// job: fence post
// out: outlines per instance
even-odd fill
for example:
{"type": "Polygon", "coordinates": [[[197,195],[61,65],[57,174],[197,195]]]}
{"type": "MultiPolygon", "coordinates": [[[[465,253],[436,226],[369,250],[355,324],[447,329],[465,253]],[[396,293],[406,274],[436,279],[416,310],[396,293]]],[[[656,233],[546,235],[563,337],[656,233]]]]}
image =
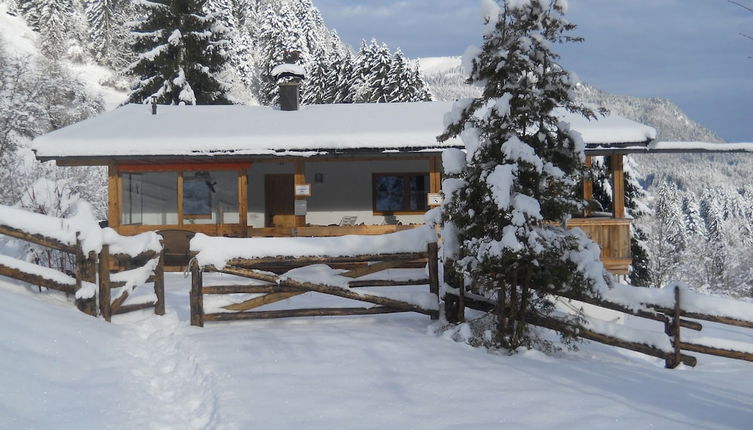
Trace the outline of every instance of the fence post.
{"type": "Polygon", "coordinates": [[[665,368],[674,369],[681,363],[681,352],[680,345],[681,341],[680,330],[681,329],[680,322],[681,307],[680,296],[680,290],[679,286],[674,286],[674,297],[675,301],[672,318],[667,324],[666,331],[671,338],[674,351],[665,361],[665,368]]]}
{"type": "MultiPolygon", "coordinates": [[[[77,293],[83,286],[83,282],[96,283],[95,276],[91,271],[91,267],[90,263],[91,253],[89,258],[85,258],[80,240],[77,232],[76,243],[75,263],[76,289],[77,293]]],[[[96,300],[93,296],[88,298],[76,298],[75,301],[76,307],[81,311],[92,316],[96,316],[96,300]]]]}
{"type": "MultiPolygon", "coordinates": [[[[438,300],[438,306],[442,304],[439,298],[439,277],[438,266],[439,262],[438,253],[438,245],[436,241],[428,244],[427,248],[429,280],[429,285],[430,293],[435,294],[438,300]]],[[[439,317],[439,306],[437,313],[431,314],[431,319],[436,321],[439,317]]]]}
{"type": "Polygon", "coordinates": [[[100,312],[102,316],[106,321],[110,322],[112,317],[111,306],[111,298],[110,275],[109,271],[110,265],[109,245],[103,245],[99,258],[99,302],[100,312]]]}
{"type": "Polygon", "coordinates": [[[165,287],[164,264],[164,244],[162,251],[161,249],[157,266],[155,270],[154,291],[157,298],[155,305],[154,313],[161,316],[165,314],[165,287]]]}
{"type": "Polygon", "coordinates": [[[190,297],[191,325],[194,326],[203,327],[203,296],[202,291],[203,285],[201,269],[197,260],[195,258],[190,261],[192,278],[190,297]]]}

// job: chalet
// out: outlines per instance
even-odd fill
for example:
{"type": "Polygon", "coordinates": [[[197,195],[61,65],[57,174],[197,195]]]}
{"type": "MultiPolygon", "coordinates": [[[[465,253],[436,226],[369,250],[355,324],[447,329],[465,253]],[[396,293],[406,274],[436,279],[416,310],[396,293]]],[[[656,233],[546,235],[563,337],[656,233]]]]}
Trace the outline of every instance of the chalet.
{"type": "MultiPolygon", "coordinates": [[[[443,132],[443,118],[453,105],[449,102],[319,105],[298,107],[296,96],[283,109],[258,106],[161,106],[129,105],[37,138],[33,144],[39,161],[55,160],[59,166],[108,166],[109,225],[122,234],[129,235],[151,230],[193,232],[230,236],[328,236],[350,234],[382,234],[421,225],[425,210],[440,203],[441,150],[463,146],[459,139],[438,143],[436,137],[443,132]]],[[[589,155],[611,155],[615,196],[623,196],[622,153],[646,147],[656,135],[654,129],[614,115],[591,122],[565,113],[561,116],[583,135],[589,155]]],[[[625,218],[623,199],[617,197],[612,212],[570,219],[569,226],[580,227],[602,246],[602,258],[608,269],[617,274],[625,274],[630,263],[629,230],[630,220],[625,218]]],[[[590,198],[589,184],[584,185],[585,198],[590,198]]]]}

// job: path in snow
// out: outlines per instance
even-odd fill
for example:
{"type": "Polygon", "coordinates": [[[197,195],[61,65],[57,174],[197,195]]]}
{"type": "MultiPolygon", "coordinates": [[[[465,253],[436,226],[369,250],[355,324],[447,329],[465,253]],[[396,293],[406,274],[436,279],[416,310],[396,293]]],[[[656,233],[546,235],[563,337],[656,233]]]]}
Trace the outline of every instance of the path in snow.
{"type": "Polygon", "coordinates": [[[135,404],[131,411],[133,428],[163,430],[208,429],[215,428],[218,418],[212,374],[205,369],[199,352],[189,337],[185,335],[186,324],[172,313],[161,317],[153,317],[137,322],[125,322],[128,326],[123,329],[123,346],[136,364],[130,369],[132,376],[130,397],[135,404]]]}

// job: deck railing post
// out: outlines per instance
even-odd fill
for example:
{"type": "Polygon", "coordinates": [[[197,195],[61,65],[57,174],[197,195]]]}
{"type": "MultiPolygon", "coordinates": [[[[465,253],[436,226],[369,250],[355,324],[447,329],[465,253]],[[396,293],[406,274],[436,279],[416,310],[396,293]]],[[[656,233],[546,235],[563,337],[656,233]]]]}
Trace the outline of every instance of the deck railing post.
{"type": "Polygon", "coordinates": [[[681,324],[681,313],[680,290],[679,286],[674,286],[674,305],[672,319],[667,323],[666,332],[670,336],[674,350],[672,354],[665,360],[665,367],[671,369],[676,368],[681,362],[681,338],[680,334],[681,324]]]}
{"type": "Polygon", "coordinates": [[[203,291],[202,293],[203,284],[201,268],[197,260],[195,258],[190,261],[190,266],[192,278],[190,297],[191,325],[194,326],[203,327],[203,291]]]}
{"type": "MultiPolygon", "coordinates": [[[[76,291],[78,292],[83,286],[84,282],[94,283],[95,281],[96,275],[91,272],[91,252],[88,258],[85,258],[78,232],[77,234],[75,260],[76,291]]],[[[96,316],[96,301],[94,297],[90,297],[88,298],[76,298],[75,301],[76,307],[81,311],[89,315],[96,316]]]]}
{"type": "MultiPolygon", "coordinates": [[[[439,298],[439,269],[438,246],[437,242],[428,243],[427,250],[427,259],[429,279],[429,285],[430,293],[437,295],[438,306],[442,304],[439,298]]],[[[431,315],[431,319],[435,320],[439,318],[439,306],[438,311],[431,315]]]]}
{"type": "Polygon", "coordinates": [[[158,263],[154,273],[155,277],[154,284],[154,291],[157,298],[155,305],[154,313],[161,316],[165,314],[165,286],[164,263],[164,244],[162,244],[162,249],[160,252],[158,263]]]}
{"type": "Polygon", "coordinates": [[[106,321],[110,322],[112,317],[111,306],[110,267],[110,260],[109,245],[104,244],[99,256],[99,301],[100,313],[106,321]]]}

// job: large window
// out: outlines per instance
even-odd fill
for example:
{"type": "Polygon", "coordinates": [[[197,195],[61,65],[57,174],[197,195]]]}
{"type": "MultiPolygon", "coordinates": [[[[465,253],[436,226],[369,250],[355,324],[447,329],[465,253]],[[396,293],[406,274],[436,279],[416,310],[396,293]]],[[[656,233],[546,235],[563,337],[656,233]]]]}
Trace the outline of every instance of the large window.
{"type": "Polygon", "coordinates": [[[121,174],[122,188],[121,223],[125,225],[176,225],[187,224],[239,224],[238,170],[219,170],[211,171],[125,172],[121,174]]]}
{"type": "Polygon", "coordinates": [[[419,173],[409,173],[405,174],[373,174],[373,190],[374,212],[380,214],[409,213],[418,213],[427,211],[427,195],[429,187],[429,178],[427,174],[419,173]]]}

